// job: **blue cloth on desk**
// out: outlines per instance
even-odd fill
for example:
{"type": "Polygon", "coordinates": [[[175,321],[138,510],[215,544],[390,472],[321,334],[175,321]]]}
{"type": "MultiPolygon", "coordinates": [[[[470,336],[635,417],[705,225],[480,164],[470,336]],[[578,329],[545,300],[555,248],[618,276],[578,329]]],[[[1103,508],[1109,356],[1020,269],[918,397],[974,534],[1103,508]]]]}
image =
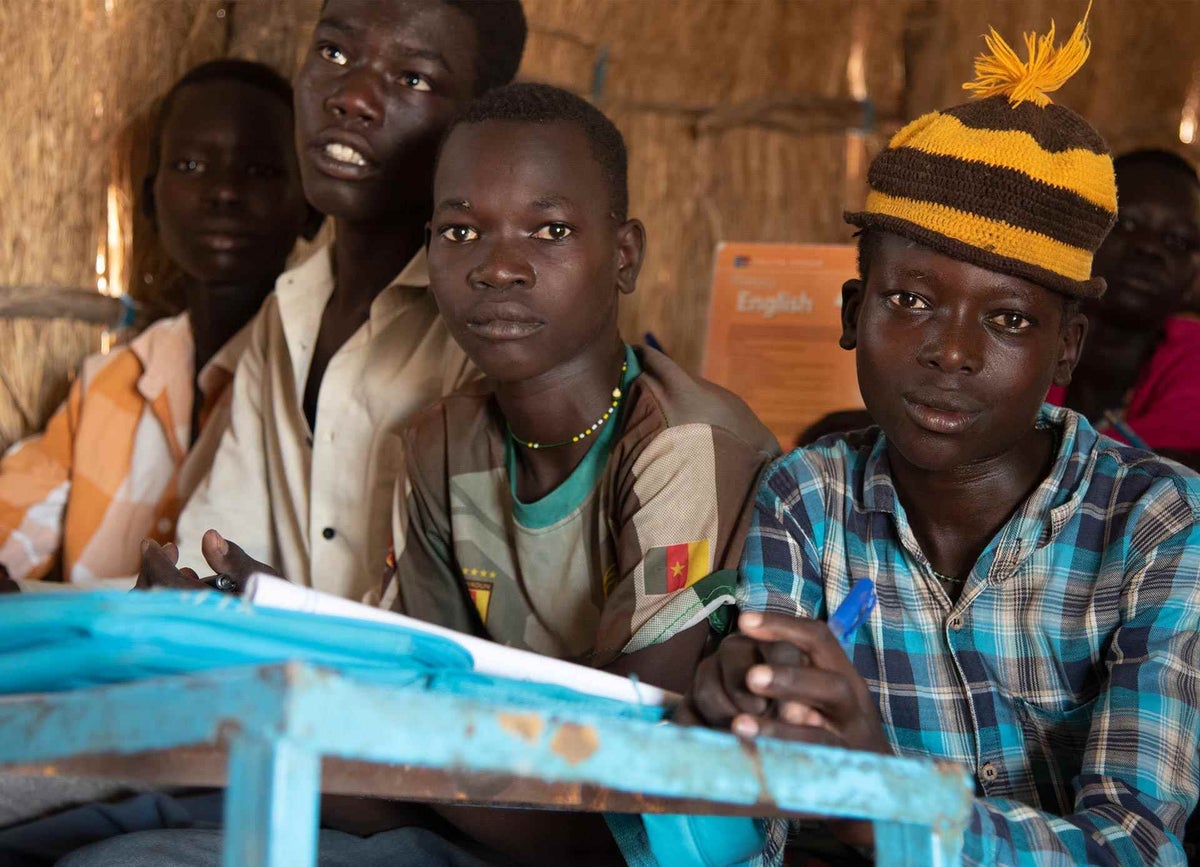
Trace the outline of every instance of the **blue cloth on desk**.
{"type": "MultiPolygon", "coordinates": [[[[418,686],[547,709],[557,704],[586,705],[590,711],[651,720],[662,719],[664,709],[593,697],[564,687],[516,681],[474,673],[470,653],[451,640],[392,625],[258,607],[238,598],[215,593],[161,591],[150,593],[97,592],[0,597],[0,694],[64,691],[162,676],[293,660],[334,668],[351,677],[398,686],[418,686]]],[[[648,817],[645,827],[638,816],[609,816],[616,837],[630,864],[761,864],[761,824],[748,819],[712,819],[701,817],[648,817]]]]}
{"type": "Polygon", "coordinates": [[[0,693],[51,692],[237,666],[299,660],[408,683],[435,670],[470,670],[471,655],[448,640],[375,624],[257,608],[237,598],[214,593],[172,592],[146,593],[85,592],[76,594],[41,594],[5,597],[0,608],[0,693]]]}
{"type": "Polygon", "coordinates": [[[395,625],[259,607],[237,597],[207,592],[156,591],[149,593],[91,592],[0,596],[0,694],[63,691],[156,677],[242,666],[297,661],[334,669],[360,680],[395,686],[422,686],[459,695],[476,695],[496,701],[551,707],[559,702],[617,716],[656,720],[662,718],[663,709],[595,697],[560,686],[511,680],[473,672],[471,654],[452,640],[395,625]]]}

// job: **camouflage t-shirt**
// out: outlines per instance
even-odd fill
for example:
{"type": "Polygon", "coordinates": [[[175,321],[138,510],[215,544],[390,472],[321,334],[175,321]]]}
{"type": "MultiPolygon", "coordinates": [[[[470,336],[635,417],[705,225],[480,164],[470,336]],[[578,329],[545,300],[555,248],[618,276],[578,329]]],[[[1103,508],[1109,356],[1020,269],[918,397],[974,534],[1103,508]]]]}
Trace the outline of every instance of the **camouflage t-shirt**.
{"type": "Polygon", "coordinates": [[[600,665],[671,637],[733,602],[731,570],[736,569],[761,471],[779,452],[774,438],[742,401],[728,391],[691,376],[659,352],[627,348],[627,369],[619,413],[599,431],[595,444],[568,479],[540,500],[523,504],[513,493],[515,451],[487,381],[474,384],[448,397],[418,417],[404,436],[405,472],[398,485],[393,521],[394,555],[382,592],[381,604],[421,619],[546,655],[600,665]]]}

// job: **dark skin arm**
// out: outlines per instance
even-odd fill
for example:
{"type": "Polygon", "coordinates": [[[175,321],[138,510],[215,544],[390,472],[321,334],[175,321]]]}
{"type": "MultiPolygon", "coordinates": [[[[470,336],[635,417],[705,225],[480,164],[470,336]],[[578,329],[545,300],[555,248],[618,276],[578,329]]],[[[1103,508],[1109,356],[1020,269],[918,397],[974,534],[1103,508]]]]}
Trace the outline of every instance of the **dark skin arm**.
{"type": "Polygon", "coordinates": [[[705,622],[696,625],[660,644],[650,646],[634,653],[622,655],[607,665],[602,666],[602,670],[625,677],[635,675],[639,680],[678,694],[683,694],[691,684],[697,665],[708,641],[709,625],[705,622]]]}
{"type": "MultiPolygon", "coordinates": [[[[741,737],[768,737],[892,755],[873,696],[825,622],[776,614],[743,613],[739,619],[740,633],[725,640],[714,655],[702,662],[678,720],[695,722],[719,728],[730,728],[741,737]]],[[[829,823],[842,841],[861,846],[873,844],[872,823],[859,821],[829,823]]]]}

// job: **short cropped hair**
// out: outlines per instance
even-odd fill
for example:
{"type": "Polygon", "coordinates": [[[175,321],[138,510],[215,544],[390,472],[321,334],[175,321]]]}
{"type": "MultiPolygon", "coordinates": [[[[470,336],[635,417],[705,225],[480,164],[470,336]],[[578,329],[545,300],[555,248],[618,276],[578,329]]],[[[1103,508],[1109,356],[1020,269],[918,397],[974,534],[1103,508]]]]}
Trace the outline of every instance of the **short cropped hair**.
{"type": "Polygon", "coordinates": [[[153,214],[153,200],[150,194],[156,176],[160,170],[162,137],[167,119],[180,91],[191,85],[219,81],[234,81],[257,87],[278,98],[290,114],[294,114],[292,89],[289,82],[269,66],[253,61],[227,58],[210,61],[194,67],[184,74],[166,93],[152,128],[147,173],[143,183],[143,208],[151,218],[153,214]]]}
{"type": "Polygon", "coordinates": [[[537,83],[518,83],[495,89],[481,96],[468,105],[447,131],[446,138],[457,125],[496,121],[527,123],[544,123],[565,122],[577,125],[587,137],[592,155],[599,164],[609,188],[611,213],[619,222],[626,220],[628,208],[627,150],[621,133],[606,115],[587,101],[568,91],[549,85],[537,83]]]}
{"type": "Polygon", "coordinates": [[[527,36],[527,24],[521,0],[443,0],[446,4],[465,13],[474,22],[477,34],[476,75],[474,93],[477,95],[512,82],[521,62],[527,36]]]}
{"type": "Polygon", "coordinates": [[[1114,170],[1119,173],[1122,168],[1129,168],[1136,165],[1152,166],[1164,170],[1172,172],[1181,179],[1186,179],[1187,183],[1195,188],[1200,189],[1200,180],[1195,167],[1182,157],[1172,152],[1158,149],[1139,149],[1118,156],[1114,161],[1114,170]]]}

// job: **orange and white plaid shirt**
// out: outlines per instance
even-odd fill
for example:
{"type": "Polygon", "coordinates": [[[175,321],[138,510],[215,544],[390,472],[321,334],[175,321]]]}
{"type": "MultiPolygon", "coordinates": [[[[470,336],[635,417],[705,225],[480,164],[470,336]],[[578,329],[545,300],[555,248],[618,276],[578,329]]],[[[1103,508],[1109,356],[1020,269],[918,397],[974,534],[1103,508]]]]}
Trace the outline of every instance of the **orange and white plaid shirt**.
{"type": "MultiPolygon", "coordinates": [[[[86,359],[65,403],[54,414],[43,433],[14,444],[0,460],[0,561],[14,579],[39,579],[51,570],[61,550],[63,580],[76,584],[137,574],[143,537],[165,542],[174,539],[175,521],[182,506],[211,463],[217,438],[203,436],[189,452],[193,402],[194,344],[189,319],[185,313],[156,323],[116,352],[86,359]]],[[[248,328],[237,335],[205,366],[198,379],[205,404],[201,414],[201,426],[223,426],[234,369],[248,338],[248,328]]]]}

